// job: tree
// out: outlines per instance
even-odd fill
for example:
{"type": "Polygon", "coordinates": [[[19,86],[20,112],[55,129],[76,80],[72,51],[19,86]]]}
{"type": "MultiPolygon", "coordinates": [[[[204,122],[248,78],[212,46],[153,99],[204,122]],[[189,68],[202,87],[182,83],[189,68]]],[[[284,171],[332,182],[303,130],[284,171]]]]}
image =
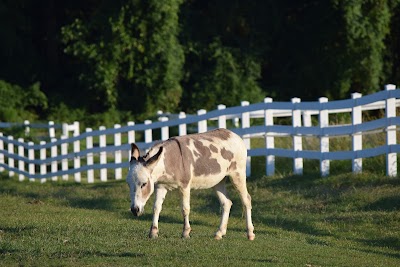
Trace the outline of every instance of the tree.
{"type": "Polygon", "coordinates": [[[149,114],[158,109],[169,110],[175,110],[180,100],[182,92],[180,81],[182,76],[183,50],[177,39],[178,31],[178,14],[181,1],[154,0],[148,1],[131,0],[115,6],[115,1],[105,1],[91,17],[86,20],[78,18],[71,24],[63,28],[63,40],[66,47],[66,52],[77,57],[83,65],[83,72],[80,78],[89,89],[88,96],[91,102],[91,110],[97,112],[118,108],[131,110],[136,114],[149,114]]]}
{"type": "Polygon", "coordinates": [[[224,104],[228,106],[238,106],[242,100],[257,102],[263,100],[264,94],[260,86],[261,74],[261,66],[260,55],[265,51],[264,40],[260,36],[252,23],[252,9],[259,4],[263,4],[262,1],[256,1],[256,4],[238,0],[232,1],[186,1],[182,8],[181,23],[182,27],[181,42],[185,49],[185,63],[184,67],[185,77],[183,81],[184,92],[180,106],[186,111],[193,112],[201,108],[210,110],[215,109],[218,104],[224,104]]]}
{"type": "MultiPolygon", "coordinates": [[[[391,20],[394,14],[394,8],[399,1],[385,0],[355,0],[351,1],[341,0],[334,0],[336,7],[341,12],[344,23],[344,31],[346,43],[346,48],[343,55],[342,69],[337,84],[339,91],[348,93],[350,90],[360,92],[366,94],[376,91],[383,87],[381,83],[385,80],[387,73],[384,69],[385,61],[385,57],[388,48],[385,42],[390,32],[391,20]]],[[[344,97],[343,93],[338,96],[344,97]]]]}
{"type": "Polygon", "coordinates": [[[224,104],[228,106],[234,106],[239,105],[241,100],[247,100],[253,102],[257,102],[263,100],[263,94],[258,84],[258,80],[260,77],[260,65],[253,59],[246,55],[241,55],[238,49],[223,46],[220,41],[217,39],[205,47],[199,47],[196,54],[193,50],[186,55],[187,61],[186,63],[188,73],[184,84],[185,88],[182,100],[181,106],[185,111],[194,112],[199,109],[214,110],[218,104],[224,104]]]}
{"type": "Polygon", "coordinates": [[[25,120],[35,120],[39,119],[38,114],[43,114],[48,107],[48,102],[47,98],[44,93],[40,89],[40,84],[38,83],[33,84],[27,88],[23,88],[19,86],[8,83],[0,79],[0,121],[15,122],[22,122],[25,120]]]}

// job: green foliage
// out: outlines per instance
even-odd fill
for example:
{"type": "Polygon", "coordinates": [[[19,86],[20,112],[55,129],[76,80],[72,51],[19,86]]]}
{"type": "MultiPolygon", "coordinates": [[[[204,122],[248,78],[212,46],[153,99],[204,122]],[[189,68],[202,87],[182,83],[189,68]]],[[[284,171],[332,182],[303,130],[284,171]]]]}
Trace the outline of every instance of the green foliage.
{"type": "Polygon", "coordinates": [[[183,60],[183,51],[177,39],[178,31],[178,15],[180,0],[170,1],[149,1],[143,2],[132,0],[115,7],[110,13],[109,3],[99,8],[95,14],[86,21],[78,18],[71,24],[62,28],[63,41],[66,46],[65,52],[78,58],[85,67],[80,78],[89,90],[88,96],[94,107],[91,111],[100,112],[119,107],[126,110],[131,110],[137,114],[153,112],[158,109],[174,110],[179,102],[182,91],[180,84],[183,60]]]}
{"type": "Polygon", "coordinates": [[[352,1],[348,1],[334,0],[336,6],[342,14],[344,22],[344,32],[346,40],[345,58],[343,58],[343,63],[345,67],[339,81],[341,89],[347,91],[351,89],[367,94],[376,91],[382,87],[382,83],[385,79],[384,63],[387,46],[385,43],[390,32],[390,23],[394,13],[393,5],[396,5],[398,1],[387,0],[373,1],[372,0],[366,1],[362,0],[352,1]]]}
{"type": "Polygon", "coordinates": [[[240,105],[240,101],[245,100],[253,102],[260,102],[263,98],[263,94],[258,82],[260,75],[260,65],[252,57],[240,55],[240,50],[223,46],[219,40],[215,40],[204,48],[197,44],[198,50],[194,48],[189,51],[187,56],[188,60],[187,64],[191,65],[191,69],[187,74],[186,84],[181,106],[186,110],[193,112],[199,109],[215,110],[218,104],[224,104],[228,106],[233,106],[240,105]]]}
{"type": "Polygon", "coordinates": [[[27,88],[22,88],[17,85],[13,85],[2,80],[0,80],[0,120],[10,122],[22,122],[25,120],[35,120],[39,119],[38,114],[43,114],[47,110],[48,106],[47,98],[44,93],[40,89],[40,84],[38,83],[33,84],[27,88]]]}
{"type": "MultiPolygon", "coordinates": [[[[277,101],[285,101],[296,96],[306,100],[315,100],[321,96],[328,96],[331,100],[347,98],[354,90],[366,94],[381,90],[386,83],[400,84],[400,40],[399,23],[400,11],[399,0],[356,0],[352,1],[340,0],[325,1],[223,0],[219,1],[205,0],[159,0],[97,1],[59,0],[56,4],[51,1],[16,0],[0,2],[0,22],[8,27],[1,27],[0,60],[7,63],[0,66],[1,80],[26,88],[38,81],[42,84],[40,90],[46,95],[52,111],[60,110],[59,114],[50,116],[60,118],[62,102],[72,113],[71,117],[98,115],[111,110],[130,114],[140,120],[153,115],[156,110],[193,112],[200,108],[213,109],[220,103],[230,106],[237,105],[243,100],[259,101],[266,96],[271,96],[277,101]]],[[[36,117],[44,118],[49,114],[46,109],[36,108],[38,103],[31,103],[29,112],[37,112],[36,117]]],[[[2,113],[9,120],[16,118],[19,111],[6,110],[2,113]]]]}

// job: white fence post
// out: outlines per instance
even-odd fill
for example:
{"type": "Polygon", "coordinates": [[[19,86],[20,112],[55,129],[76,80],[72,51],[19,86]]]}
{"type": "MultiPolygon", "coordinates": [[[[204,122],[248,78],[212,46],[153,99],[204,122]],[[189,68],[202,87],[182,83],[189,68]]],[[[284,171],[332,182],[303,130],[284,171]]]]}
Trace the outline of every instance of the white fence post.
{"type": "MultiPolygon", "coordinates": [[[[56,173],[58,170],[58,163],[57,161],[53,159],[51,163],[51,173],[56,173]]],[[[51,158],[53,158],[57,157],[58,153],[58,150],[57,145],[53,144],[51,148],[51,158]]],[[[52,176],[52,181],[57,181],[58,179],[58,177],[56,176],[52,176]]],[[[52,138],[51,141],[53,143],[54,143],[58,140],[56,138],[52,138]]]]}
{"type": "MultiPolygon", "coordinates": [[[[121,146],[121,134],[120,132],[114,134],[114,145],[117,146],[121,146]]],[[[119,164],[123,161],[122,160],[121,150],[117,150],[116,152],[115,150],[115,164],[119,164]]],[[[119,167],[115,169],[115,178],[116,180],[120,180],[122,177],[122,169],[119,167]]],[[[121,126],[120,124],[115,124],[114,127],[114,129],[118,129],[122,127],[121,126]]]]}
{"type": "MultiPolygon", "coordinates": [[[[198,133],[203,133],[207,131],[207,120],[201,120],[203,121],[198,121],[198,133]]],[[[198,110],[197,113],[198,116],[206,114],[206,110],[204,109],[200,109],[202,110],[198,110]]]]}
{"type": "MultiPolygon", "coordinates": [[[[271,132],[267,131],[265,137],[265,145],[267,150],[266,161],[266,174],[267,176],[271,176],[275,174],[275,156],[270,153],[270,150],[275,148],[274,141],[274,136],[269,133],[271,132]]],[[[273,126],[274,124],[274,117],[273,110],[271,109],[266,109],[264,112],[265,126],[273,126]]],[[[268,97],[264,99],[264,103],[272,103],[273,99],[269,97],[268,97]]]]}
{"type": "MultiPolygon", "coordinates": [[[[183,124],[179,124],[179,136],[182,136],[187,134],[187,125],[182,123],[183,124]]],[[[186,118],[186,114],[185,112],[181,112],[180,111],[178,119],[179,117],[180,121],[181,119],[185,119],[186,118]]]]}
{"type": "MultiPolygon", "coordinates": [[[[68,143],[65,142],[65,140],[66,140],[68,136],[66,135],[62,135],[61,138],[62,141],[64,141],[64,143],[61,144],[61,155],[66,156],[68,153],[68,143]]],[[[68,158],[63,158],[61,162],[61,165],[62,171],[68,171],[68,158]]],[[[68,174],[63,174],[62,177],[63,180],[66,181],[68,180],[69,176],[68,174]]]]}
{"type": "MultiPolygon", "coordinates": [[[[163,141],[168,139],[169,137],[169,128],[168,126],[164,126],[162,127],[161,128],[161,140],[163,140],[163,141]]],[[[168,121],[168,117],[160,117],[159,121],[160,120],[162,122],[166,122],[168,121]]]]}
{"type": "MultiPolygon", "coordinates": [[[[357,98],[359,98],[363,95],[359,93],[354,93],[352,94],[352,98],[354,101],[354,105],[352,109],[352,123],[354,130],[352,137],[352,149],[355,153],[357,151],[362,150],[362,133],[357,131],[357,125],[362,123],[362,111],[361,106],[359,106],[357,102],[357,98]]],[[[362,158],[356,158],[356,155],[352,160],[352,170],[354,173],[358,173],[362,172],[362,158]]]]}
{"type": "Polygon", "coordinates": [[[78,136],[80,133],[80,125],[79,121],[74,121],[73,126],[74,136],[78,136]]]}
{"type": "MultiPolygon", "coordinates": [[[[78,154],[80,151],[80,142],[81,141],[77,140],[73,142],[73,151],[75,155],[74,156],[74,168],[75,170],[80,168],[81,167],[80,156],[78,156],[78,154]]],[[[75,137],[79,136],[80,132],[79,126],[79,122],[75,121],[74,124],[74,131],[73,136],[75,137]]],[[[81,172],[78,172],[74,173],[74,181],[80,183],[81,181],[81,172]]]]}
{"type": "MultiPolygon", "coordinates": [[[[388,146],[388,150],[386,156],[386,175],[393,177],[397,176],[397,153],[391,152],[390,146],[396,145],[396,125],[391,125],[390,118],[396,117],[396,98],[389,98],[385,100],[386,110],[386,115],[388,127],[386,129],[386,145],[388,146]]],[[[396,86],[392,84],[385,85],[385,90],[390,91],[396,89],[396,86]]]]}
{"type": "MultiPolygon", "coordinates": [[[[10,168],[14,168],[15,166],[15,162],[13,158],[12,159],[12,155],[14,155],[14,145],[15,144],[11,143],[14,139],[12,136],[8,136],[8,141],[9,141],[7,145],[8,147],[8,151],[9,155],[8,160],[8,165],[10,168]]],[[[9,177],[11,177],[15,175],[14,171],[10,170],[9,173],[9,177]]]]}
{"type": "Polygon", "coordinates": [[[325,136],[324,133],[324,128],[328,127],[329,125],[329,115],[328,110],[324,109],[323,108],[323,103],[327,103],[328,102],[328,98],[324,97],[320,97],[322,98],[319,98],[319,104],[320,102],[322,108],[321,109],[319,113],[320,138],[320,153],[321,151],[320,168],[321,176],[325,177],[325,176],[329,175],[330,169],[330,161],[324,158],[324,153],[329,152],[329,136],[325,136]]]}
{"type": "MultiPolygon", "coordinates": [[[[5,163],[4,158],[4,154],[2,153],[0,153],[0,164],[4,164],[5,163]]],[[[4,150],[4,142],[1,138],[0,141],[0,150],[4,150]]],[[[0,172],[3,172],[4,171],[4,167],[0,166],[0,172]]],[[[3,137],[3,133],[0,132],[0,137],[3,137]]]]}
{"type": "Polygon", "coordinates": [[[292,98],[291,101],[293,103],[292,118],[292,125],[294,130],[293,139],[293,149],[296,155],[294,159],[294,163],[293,170],[294,174],[301,175],[303,174],[303,158],[297,157],[297,153],[298,151],[302,151],[302,136],[297,134],[296,131],[296,127],[301,127],[301,110],[296,109],[296,103],[300,103],[302,99],[298,98],[292,98]]]}
{"type": "Polygon", "coordinates": [[[63,123],[62,126],[62,136],[68,137],[69,135],[69,125],[67,123],[63,123]]]}
{"type": "Polygon", "coordinates": [[[48,124],[49,128],[48,129],[49,137],[50,139],[55,138],[55,130],[54,121],[49,121],[48,124]]]}
{"type": "Polygon", "coordinates": [[[302,112],[303,124],[303,126],[307,127],[311,127],[312,125],[312,120],[310,111],[305,110],[305,111],[302,112]]]}
{"type": "MultiPolygon", "coordinates": [[[[218,118],[218,127],[221,128],[226,128],[226,115],[220,115],[218,118]]],[[[222,110],[226,109],[226,106],[222,104],[221,104],[217,106],[218,110],[222,110]]]]}
{"type": "MultiPolygon", "coordinates": [[[[92,130],[91,128],[86,128],[86,133],[88,134],[87,138],[86,136],[86,149],[89,150],[93,148],[93,136],[90,136],[89,134],[93,131],[92,130]]],[[[87,172],[87,182],[90,183],[94,183],[94,170],[92,169],[88,169],[87,172]]],[[[87,154],[87,166],[92,166],[94,162],[93,157],[93,152],[92,154],[91,152],[87,154]]]]}
{"type": "MultiPolygon", "coordinates": [[[[35,158],[35,152],[33,148],[34,144],[33,142],[28,142],[28,147],[29,145],[28,152],[28,159],[31,161],[33,161],[35,158]]],[[[28,171],[30,176],[36,175],[35,174],[35,164],[32,162],[30,162],[28,165],[28,171]]],[[[28,180],[32,182],[36,180],[34,178],[31,178],[28,180]]]]}
{"type": "Polygon", "coordinates": [[[29,127],[30,123],[29,120],[24,120],[25,134],[25,136],[29,136],[30,134],[30,125],[29,127]]]}
{"type": "MultiPolygon", "coordinates": [[[[18,141],[19,142],[22,144],[18,146],[18,156],[20,157],[24,157],[24,146],[23,148],[22,143],[24,143],[24,139],[23,138],[19,138],[18,141]]],[[[20,159],[19,158],[18,165],[18,169],[21,171],[25,171],[25,164],[24,160],[20,159]]],[[[19,174],[19,181],[23,181],[25,178],[26,177],[22,174],[19,174]]]]}
{"type": "MultiPolygon", "coordinates": [[[[248,112],[243,112],[241,116],[242,129],[251,127],[250,126],[250,113],[248,112]]],[[[251,157],[249,156],[247,156],[246,167],[246,176],[249,177],[251,176],[251,157]]],[[[251,147],[250,140],[250,136],[246,134],[241,138],[243,138],[245,145],[248,151],[251,147]]],[[[242,107],[248,106],[250,102],[246,101],[242,101],[241,104],[242,107]]]]}
{"type": "MultiPolygon", "coordinates": [[[[152,142],[152,129],[147,129],[143,132],[145,132],[145,143],[147,144],[152,142]]],[[[148,125],[152,123],[152,121],[150,120],[145,120],[144,123],[146,125],[148,125]]]]}
{"type": "MultiPolygon", "coordinates": [[[[104,167],[100,169],[100,180],[103,182],[107,181],[107,168],[104,168],[104,167]]],[[[99,136],[99,147],[104,148],[106,147],[106,136],[104,133],[99,136]]],[[[107,162],[107,155],[106,151],[102,151],[101,153],[100,151],[100,164],[106,164],[107,162]]],[[[104,126],[100,126],[99,129],[101,131],[105,131],[106,129],[106,127],[104,126]]]]}
{"type": "MultiPolygon", "coordinates": [[[[42,175],[46,175],[47,173],[47,166],[45,162],[46,158],[46,147],[45,149],[44,147],[40,149],[40,158],[41,162],[40,167],[40,174],[42,175]]],[[[40,145],[42,146],[46,145],[46,142],[44,141],[40,141],[40,145]]],[[[46,178],[41,178],[41,183],[45,183],[46,182],[46,178]]]]}

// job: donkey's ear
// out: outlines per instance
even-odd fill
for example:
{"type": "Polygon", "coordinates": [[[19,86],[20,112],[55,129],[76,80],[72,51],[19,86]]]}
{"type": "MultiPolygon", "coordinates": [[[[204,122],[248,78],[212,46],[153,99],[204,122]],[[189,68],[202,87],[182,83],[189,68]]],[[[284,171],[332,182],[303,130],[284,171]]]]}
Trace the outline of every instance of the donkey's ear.
{"type": "Polygon", "coordinates": [[[131,143],[131,160],[129,161],[133,161],[133,160],[137,161],[139,159],[140,153],[139,149],[137,145],[133,143],[131,143]]]}
{"type": "Polygon", "coordinates": [[[152,170],[158,161],[163,150],[163,147],[160,147],[158,152],[148,160],[145,162],[145,166],[152,171],[152,170]]]}

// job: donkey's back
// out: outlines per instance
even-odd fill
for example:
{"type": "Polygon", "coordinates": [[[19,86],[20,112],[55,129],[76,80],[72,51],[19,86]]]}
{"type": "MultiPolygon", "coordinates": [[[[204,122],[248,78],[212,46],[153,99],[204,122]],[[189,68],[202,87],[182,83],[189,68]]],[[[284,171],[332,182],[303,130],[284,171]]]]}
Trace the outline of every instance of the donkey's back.
{"type": "Polygon", "coordinates": [[[176,137],[174,137],[155,146],[152,150],[156,151],[162,146],[164,150],[164,165],[161,171],[165,173],[165,179],[170,179],[169,183],[176,181],[180,186],[184,187],[189,186],[194,189],[209,188],[213,187],[221,181],[226,176],[235,177],[245,179],[246,169],[247,150],[243,141],[238,135],[226,129],[218,129],[209,132],[176,137]]]}

